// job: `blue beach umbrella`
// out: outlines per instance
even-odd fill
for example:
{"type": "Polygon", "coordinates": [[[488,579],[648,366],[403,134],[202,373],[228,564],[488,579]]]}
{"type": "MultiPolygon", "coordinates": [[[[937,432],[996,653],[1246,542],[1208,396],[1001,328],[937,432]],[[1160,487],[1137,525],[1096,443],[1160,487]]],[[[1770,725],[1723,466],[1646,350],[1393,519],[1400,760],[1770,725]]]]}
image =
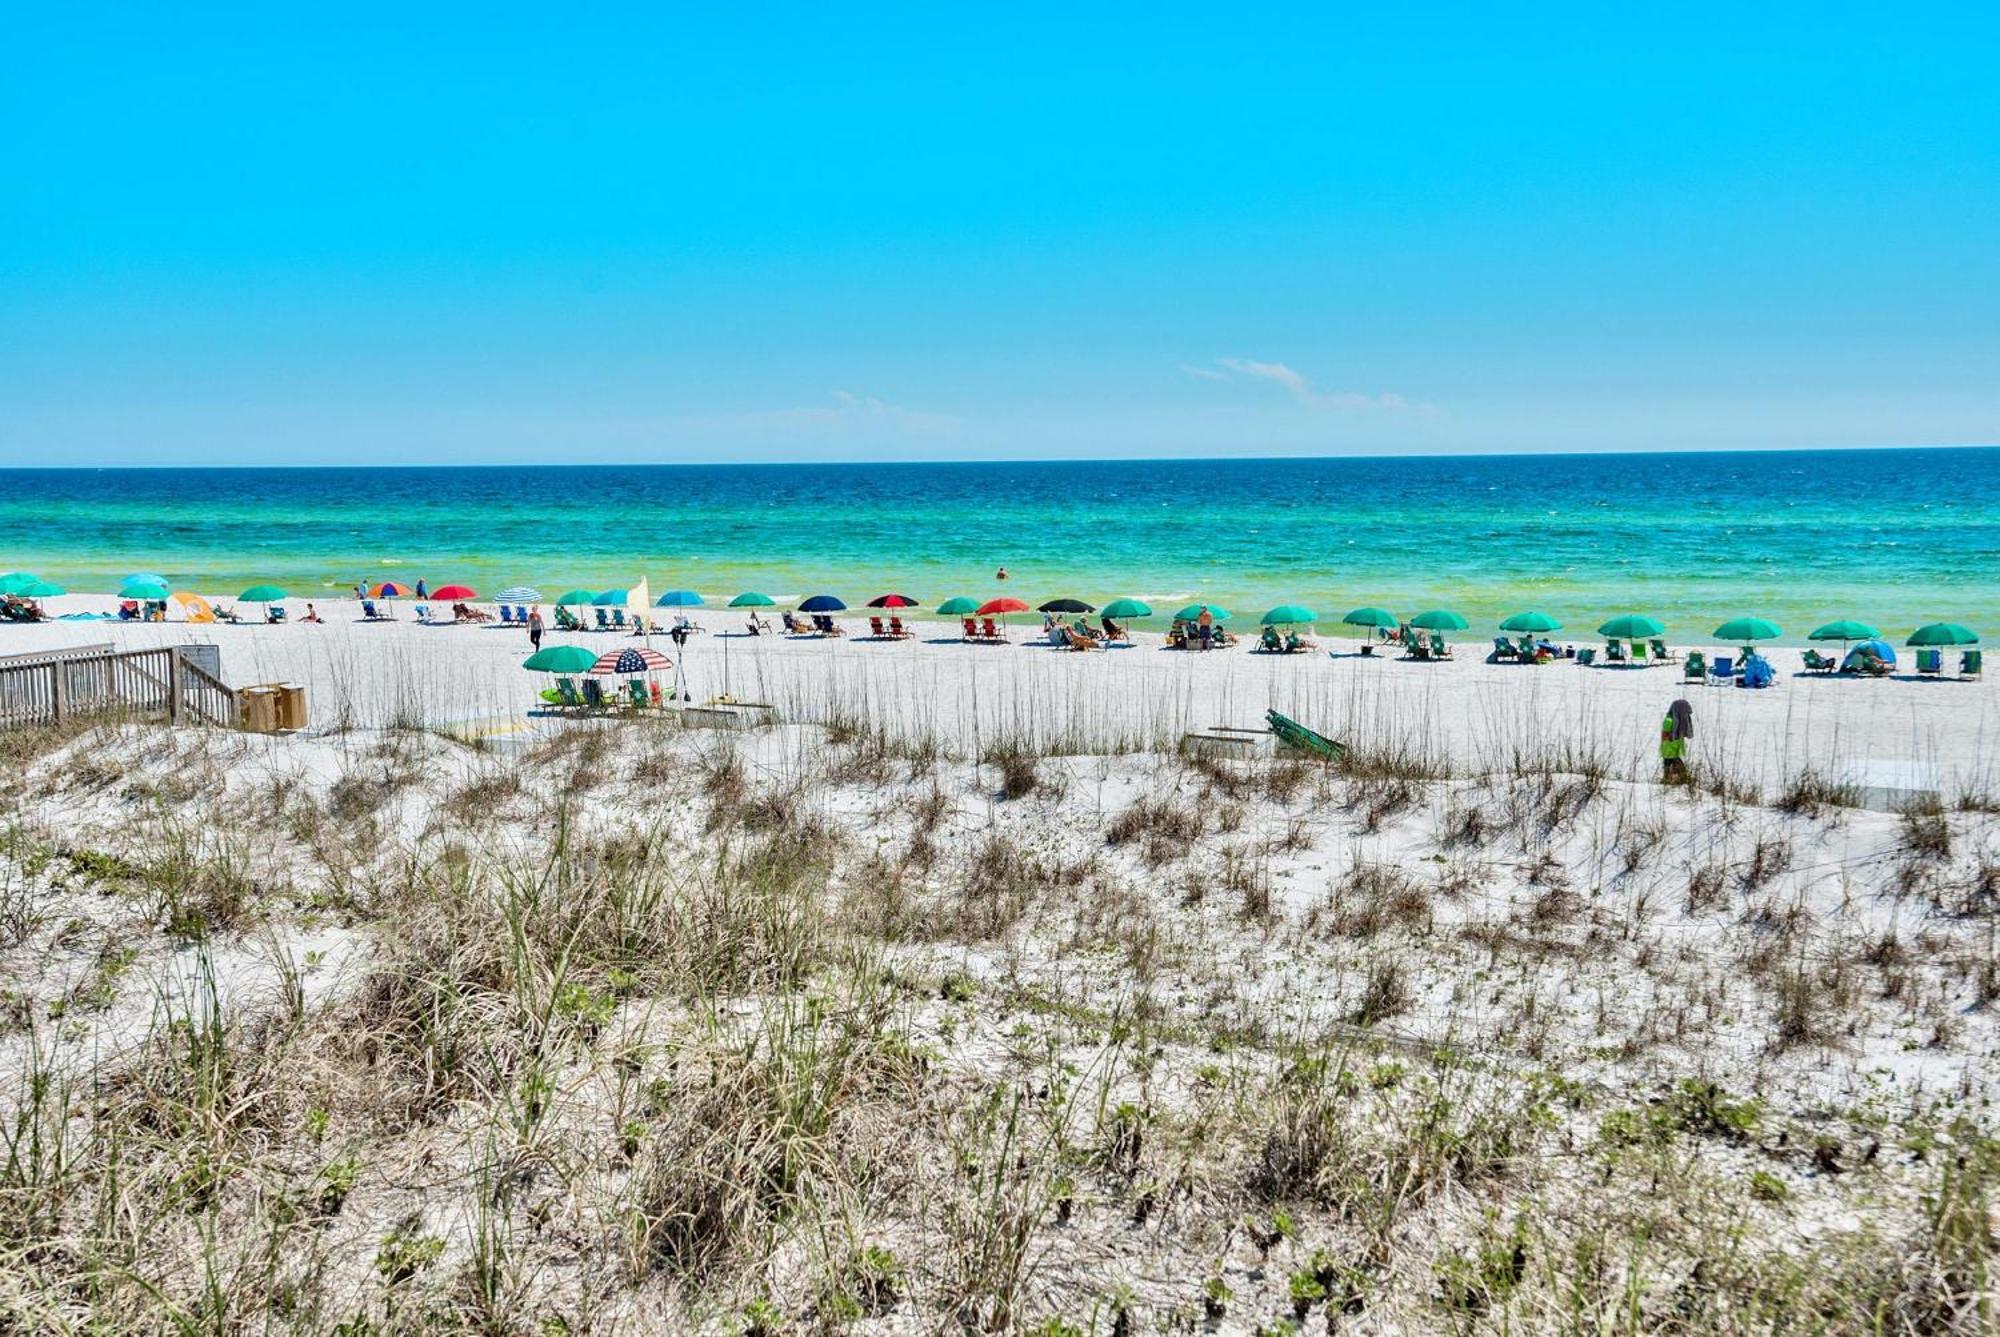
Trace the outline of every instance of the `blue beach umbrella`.
{"type": "Polygon", "coordinates": [[[820,594],[809,597],[797,606],[800,612],[815,613],[844,611],[847,607],[844,602],[835,596],[827,594],[820,594]]]}
{"type": "Polygon", "coordinates": [[[1861,642],[1852,648],[1850,655],[1866,651],[1892,666],[1897,662],[1896,650],[1887,640],[1878,638],[1861,642]]]}
{"type": "Polygon", "coordinates": [[[655,607],[693,607],[702,606],[704,602],[702,596],[692,590],[678,589],[665,592],[655,600],[655,607]]]}
{"type": "Polygon", "coordinates": [[[594,605],[602,607],[624,607],[627,603],[628,591],[624,589],[609,589],[598,594],[591,600],[594,605]]]}
{"type": "Polygon", "coordinates": [[[170,592],[166,584],[162,581],[133,577],[128,579],[121,585],[118,597],[126,600],[149,601],[162,601],[168,598],[170,592]]]}

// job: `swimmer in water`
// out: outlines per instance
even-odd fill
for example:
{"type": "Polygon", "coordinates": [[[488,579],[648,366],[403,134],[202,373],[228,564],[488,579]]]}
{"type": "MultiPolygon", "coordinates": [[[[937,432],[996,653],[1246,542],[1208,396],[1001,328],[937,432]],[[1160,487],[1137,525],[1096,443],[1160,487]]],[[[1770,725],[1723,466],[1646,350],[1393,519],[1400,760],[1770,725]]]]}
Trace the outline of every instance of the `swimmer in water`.
{"type": "Polygon", "coordinates": [[[1000,581],[1004,581],[1008,579],[1008,574],[1005,567],[1001,565],[996,574],[996,579],[1000,581]]]}

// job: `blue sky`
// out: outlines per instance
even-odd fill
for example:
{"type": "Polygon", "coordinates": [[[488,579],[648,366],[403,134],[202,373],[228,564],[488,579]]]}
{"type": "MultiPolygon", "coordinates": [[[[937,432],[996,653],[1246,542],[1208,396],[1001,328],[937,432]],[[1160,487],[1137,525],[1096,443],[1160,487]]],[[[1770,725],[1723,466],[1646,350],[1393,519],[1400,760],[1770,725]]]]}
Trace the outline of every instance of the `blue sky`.
{"type": "Polygon", "coordinates": [[[1991,74],[2000,23],[1990,6],[1657,8],[1329,7],[849,7],[403,6],[327,9],[41,6],[12,15],[0,110],[0,464],[459,462],[1289,454],[1994,443],[2000,436],[2000,83],[1991,74]]]}

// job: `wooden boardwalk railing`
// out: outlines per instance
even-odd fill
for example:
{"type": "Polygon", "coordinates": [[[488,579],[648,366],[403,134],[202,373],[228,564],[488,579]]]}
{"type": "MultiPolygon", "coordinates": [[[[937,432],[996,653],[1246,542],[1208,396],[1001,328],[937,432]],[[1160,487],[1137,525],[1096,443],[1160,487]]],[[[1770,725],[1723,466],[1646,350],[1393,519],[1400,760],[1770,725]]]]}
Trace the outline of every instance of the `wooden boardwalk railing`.
{"type": "Polygon", "coordinates": [[[120,651],[107,644],[0,658],[0,728],[50,726],[81,716],[126,713],[162,715],[171,723],[195,722],[233,728],[239,723],[235,693],[185,653],[186,646],[120,651]]]}

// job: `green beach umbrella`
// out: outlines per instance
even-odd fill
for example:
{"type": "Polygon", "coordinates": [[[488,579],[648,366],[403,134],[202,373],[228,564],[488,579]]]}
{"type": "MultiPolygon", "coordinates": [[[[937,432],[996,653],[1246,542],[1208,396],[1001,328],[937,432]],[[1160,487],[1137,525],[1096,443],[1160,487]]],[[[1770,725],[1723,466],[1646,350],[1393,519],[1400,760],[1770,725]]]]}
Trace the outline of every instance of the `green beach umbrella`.
{"type": "Polygon", "coordinates": [[[1498,624],[1502,631],[1522,633],[1546,633],[1561,630],[1563,624],[1549,615],[1536,611],[1528,611],[1513,615],[1498,624]]]}
{"type": "Polygon", "coordinates": [[[1976,645],[1980,639],[1977,633],[1960,624],[1937,622],[1918,627],[1905,642],[1907,646],[1917,647],[1976,645]]]}
{"type": "Polygon", "coordinates": [[[596,598],[598,594],[594,591],[579,588],[566,592],[553,602],[558,606],[589,606],[596,598]]]}
{"type": "Polygon", "coordinates": [[[559,645],[547,647],[536,652],[523,661],[522,667],[530,671],[557,674],[575,674],[589,671],[598,657],[590,651],[579,646],[559,645]]]}
{"type": "Polygon", "coordinates": [[[1150,617],[1154,613],[1148,604],[1134,598],[1120,598],[1112,601],[1101,610],[1102,616],[1117,619],[1133,619],[1150,617]]]}
{"type": "Polygon", "coordinates": [[[1376,607],[1362,607],[1351,610],[1342,617],[1341,622],[1347,625],[1388,630],[1394,629],[1399,625],[1398,620],[1392,612],[1376,607]]]}
{"type": "Polygon", "coordinates": [[[965,596],[959,596],[947,600],[937,606],[936,612],[941,616],[954,617],[963,617],[975,614],[980,605],[978,600],[965,596]]]}
{"type": "Polygon", "coordinates": [[[1315,611],[1302,605],[1281,605],[1268,611],[1261,620],[1261,625],[1310,624],[1316,621],[1315,611]]]}
{"type": "Polygon", "coordinates": [[[135,577],[124,582],[120,588],[118,597],[129,600],[159,601],[168,598],[170,591],[164,583],[135,577]]]}
{"type": "Polygon", "coordinates": [[[1628,614],[1615,617],[1597,627],[1598,634],[1611,639],[1645,639],[1663,635],[1666,627],[1656,619],[1645,615],[1628,614]]]}
{"type": "Polygon", "coordinates": [[[245,589],[238,597],[239,601],[267,603],[283,600],[287,597],[287,592],[282,588],[274,584],[258,584],[245,589]]]}
{"type": "Polygon", "coordinates": [[[1231,614],[1225,609],[1210,604],[1196,603],[1187,606],[1174,615],[1176,621],[1197,622],[1205,610],[1210,616],[1212,621],[1220,622],[1229,620],[1231,614]]]}
{"type": "Polygon", "coordinates": [[[1844,642],[1879,638],[1881,633],[1872,625],[1855,620],[1838,620],[1820,626],[1809,633],[1808,639],[1816,641],[1831,641],[1836,640],[1844,642]]]}
{"type": "Polygon", "coordinates": [[[1776,639],[1782,635],[1782,631],[1776,624],[1765,619],[1753,617],[1740,617],[1728,621],[1717,627],[1712,634],[1717,640],[1746,644],[1760,640],[1776,639]]]}
{"type": "Polygon", "coordinates": [[[1440,609],[1422,612],[1412,618],[1411,623],[1414,628],[1441,632],[1467,629],[1470,625],[1465,618],[1453,611],[1440,609]]]}
{"type": "Polygon", "coordinates": [[[765,607],[774,606],[774,599],[764,594],[753,591],[747,591],[734,597],[730,602],[728,606],[732,608],[753,607],[765,607]]]}

